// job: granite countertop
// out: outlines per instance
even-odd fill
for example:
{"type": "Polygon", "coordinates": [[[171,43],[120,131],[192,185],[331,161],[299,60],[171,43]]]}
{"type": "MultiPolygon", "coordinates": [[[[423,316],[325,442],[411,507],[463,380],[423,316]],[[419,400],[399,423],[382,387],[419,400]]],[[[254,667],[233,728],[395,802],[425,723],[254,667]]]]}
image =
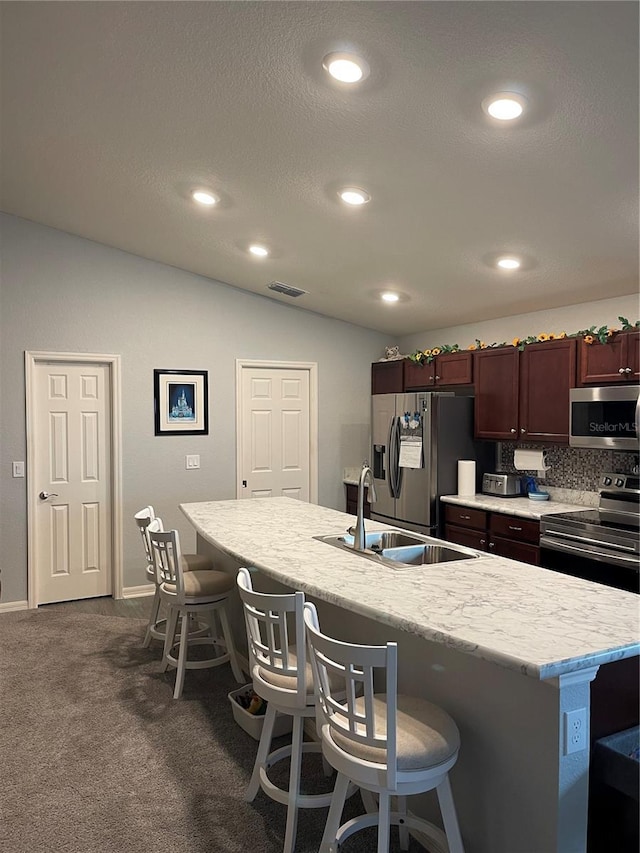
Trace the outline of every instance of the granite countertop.
{"type": "MultiPolygon", "coordinates": [[[[202,538],[238,560],[295,589],[393,627],[542,680],[640,653],[637,599],[636,595],[493,555],[417,568],[391,568],[318,541],[312,537],[343,533],[354,517],[334,510],[281,497],[182,504],[180,508],[202,538]]],[[[389,529],[388,525],[367,521],[366,530],[389,529]]]]}

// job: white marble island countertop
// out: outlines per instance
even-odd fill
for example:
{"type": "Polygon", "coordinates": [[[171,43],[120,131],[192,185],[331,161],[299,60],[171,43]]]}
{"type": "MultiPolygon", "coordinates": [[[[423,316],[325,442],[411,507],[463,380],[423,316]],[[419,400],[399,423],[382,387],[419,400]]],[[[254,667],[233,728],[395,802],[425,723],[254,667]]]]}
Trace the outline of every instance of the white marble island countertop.
{"type": "MultiPolygon", "coordinates": [[[[504,558],[487,555],[479,558],[426,566],[392,568],[316,540],[315,536],[342,534],[353,521],[353,516],[286,497],[182,504],[180,508],[202,538],[248,566],[253,566],[281,583],[338,606],[416,635],[541,680],[640,654],[640,640],[638,600],[636,595],[504,558]]],[[[387,525],[367,521],[366,530],[389,529],[387,525]]]]}

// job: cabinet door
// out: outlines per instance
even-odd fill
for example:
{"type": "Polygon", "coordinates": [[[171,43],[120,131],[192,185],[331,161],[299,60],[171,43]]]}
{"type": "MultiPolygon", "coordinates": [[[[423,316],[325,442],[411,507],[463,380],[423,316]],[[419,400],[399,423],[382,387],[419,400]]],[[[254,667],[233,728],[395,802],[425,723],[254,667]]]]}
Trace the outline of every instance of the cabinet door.
{"type": "Polygon", "coordinates": [[[518,433],[519,350],[513,347],[483,350],[474,354],[475,414],[475,437],[481,439],[516,440],[518,433]]]}
{"type": "Polygon", "coordinates": [[[504,538],[497,536],[491,536],[490,551],[495,555],[534,565],[540,565],[540,548],[530,543],[517,541],[504,538]]]}
{"type": "Polygon", "coordinates": [[[586,344],[583,339],[580,343],[579,358],[579,385],[586,385],[592,384],[599,385],[619,383],[638,380],[638,344],[640,333],[636,332],[617,334],[604,344],[600,344],[597,340],[591,344],[586,344]]]}
{"type": "Polygon", "coordinates": [[[485,551],[487,550],[487,534],[483,531],[468,529],[447,524],[445,526],[445,539],[450,542],[485,551]]]}
{"type": "Polygon", "coordinates": [[[536,520],[525,519],[517,516],[498,513],[491,513],[490,517],[489,528],[492,537],[499,536],[510,539],[525,540],[538,545],[540,537],[540,523],[536,520]]]}
{"type": "Polygon", "coordinates": [[[371,380],[371,394],[402,393],[404,389],[404,368],[405,364],[404,360],[395,360],[397,361],[377,362],[372,364],[371,380]]]}
{"type": "Polygon", "coordinates": [[[487,513],[485,510],[473,509],[465,506],[445,504],[445,523],[456,526],[476,528],[484,531],[487,526],[487,513]]]}
{"type": "Polygon", "coordinates": [[[564,339],[560,340],[527,345],[521,355],[520,364],[519,427],[518,435],[520,439],[569,444],[569,389],[576,386],[576,339],[564,339]]]}
{"type": "Polygon", "coordinates": [[[423,390],[434,386],[434,362],[422,365],[407,360],[405,364],[404,383],[404,391],[417,390],[423,390]]]}
{"type": "Polygon", "coordinates": [[[437,356],[433,364],[435,364],[435,375],[434,380],[436,385],[441,386],[466,385],[471,384],[473,380],[473,360],[471,352],[460,352],[458,353],[448,353],[443,355],[437,356]]]}

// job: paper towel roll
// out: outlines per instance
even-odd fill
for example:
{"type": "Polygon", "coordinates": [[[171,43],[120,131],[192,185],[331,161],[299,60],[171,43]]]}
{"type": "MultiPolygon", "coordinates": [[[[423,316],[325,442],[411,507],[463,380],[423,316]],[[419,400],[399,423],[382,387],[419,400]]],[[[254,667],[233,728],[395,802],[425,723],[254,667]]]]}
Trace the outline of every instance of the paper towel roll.
{"type": "Polygon", "coordinates": [[[534,450],[516,449],[514,452],[514,467],[518,470],[537,471],[539,476],[543,476],[544,472],[549,469],[546,458],[546,451],[542,450],[534,450]]]}
{"type": "Polygon", "coordinates": [[[472,460],[458,460],[458,495],[468,496],[475,495],[476,491],[476,463],[472,460]]]}

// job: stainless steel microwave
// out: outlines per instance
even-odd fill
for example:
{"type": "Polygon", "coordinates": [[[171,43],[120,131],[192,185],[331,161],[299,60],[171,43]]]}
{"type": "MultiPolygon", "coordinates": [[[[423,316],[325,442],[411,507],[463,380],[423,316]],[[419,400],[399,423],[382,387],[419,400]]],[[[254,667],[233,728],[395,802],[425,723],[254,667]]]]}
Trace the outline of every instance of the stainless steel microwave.
{"type": "Polygon", "coordinates": [[[639,451],[640,393],[640,386],[634,385],[570,389],[570,433],[569,444],[574,447],[639,451]]]}

